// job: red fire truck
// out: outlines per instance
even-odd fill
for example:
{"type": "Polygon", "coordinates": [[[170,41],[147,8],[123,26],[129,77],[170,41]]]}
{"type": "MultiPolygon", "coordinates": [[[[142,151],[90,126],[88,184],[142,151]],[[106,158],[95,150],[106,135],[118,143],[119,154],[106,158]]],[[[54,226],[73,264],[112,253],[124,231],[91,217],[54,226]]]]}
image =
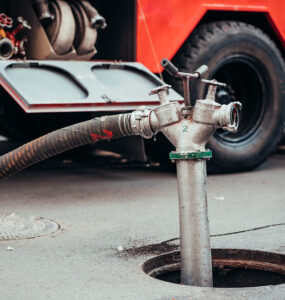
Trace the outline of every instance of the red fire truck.
{"type": "MultiPolygon", "coordinates": [[[[208,166],[212,172],[228,172],[252,169],[262,163],[275,148],[283,135],[285,111],[285,73],[284,56],[285,34],[285,2],[281,0],[137,0],[114,1],[110,0],[89,1],[92,7],[97,9],[106,20],[108,25],[105,29],[90,33],[92,44],[84,53],[83,42],[89,23],[84,14],[79,0],[50,0],[48,4],[53,18],[49,27],[41,21],[35,7],[35,1],[47,4],[47,0],[40,1],[32,0],[2,0],[0,6],[1,11],[15,18],[20,15],[26,19],[33,29],[28,33],[27,52],[27,61],[4,60],[0,61],[0,82],[1,88],[0,117],[1,133],[19,140],[27,140],[53,129],[97,115],[129,110],[141,105],[155,107],[158,103],[156,97],[147,95],[150,89],[164,81],[170,84],[182,96],[182,83],[166,74],[160,64],[161,58],[169,58],[181,71],[192,72],[204,63],[209,67],[206,77],[227,83],[227,87],[218,88],[216,101],[225,104],[236,100],[243,104],[238,132],[232,134],[219,129],[209,143],[214,157],[208,166]]],[[[151,157],[163,161],[171,147],[159,135],[156,143],[150,141],[151,157]]],[[[205,97],[206,87],[200,82],[191,82],[191,101],[205,97]]],[[[183,98],[172,90],[169,99],[179,101],[183,98]]],[[[0,46],[0,56],[6,50],[0,46]]]]}

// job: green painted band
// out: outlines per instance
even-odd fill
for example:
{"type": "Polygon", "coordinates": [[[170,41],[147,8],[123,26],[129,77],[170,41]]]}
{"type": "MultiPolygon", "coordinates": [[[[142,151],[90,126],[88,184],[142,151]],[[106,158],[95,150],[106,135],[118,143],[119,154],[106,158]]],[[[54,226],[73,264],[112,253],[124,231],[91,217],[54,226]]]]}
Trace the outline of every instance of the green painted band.
{"type": "Polygon", "coordinates": [[[172,160],[186,160],[203,159],[207,159],[212,157],[212,151],[210,150],[206,151],[190,152],[172,152],[169,154],[169,158],[172,160]]]}

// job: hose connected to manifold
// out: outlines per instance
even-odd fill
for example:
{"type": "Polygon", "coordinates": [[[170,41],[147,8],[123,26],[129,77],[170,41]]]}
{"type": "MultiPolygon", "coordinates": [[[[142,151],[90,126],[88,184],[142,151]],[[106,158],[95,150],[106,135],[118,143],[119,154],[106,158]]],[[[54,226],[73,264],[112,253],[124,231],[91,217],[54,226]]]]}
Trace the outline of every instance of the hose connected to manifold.
{"type": "Polygon", "coordinates": [[[133,135],[130,122],[131,114],[127,113],[128,114],[122,114],[102,117],[93,119],[73,125],[54,131],[32,141],[0,157],[0,179],[3,179],[15,174],[24,169],[41,161],[66,151],[102,140],[107,140],[114,139],[126,136],[133,135]]]}

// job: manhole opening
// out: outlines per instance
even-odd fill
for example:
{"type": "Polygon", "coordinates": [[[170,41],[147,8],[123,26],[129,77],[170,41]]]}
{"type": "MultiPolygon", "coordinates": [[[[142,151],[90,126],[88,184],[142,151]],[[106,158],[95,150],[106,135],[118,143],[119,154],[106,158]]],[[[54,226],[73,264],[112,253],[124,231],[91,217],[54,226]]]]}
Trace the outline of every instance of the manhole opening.
{"type": "MultiPolygon", "coordinates": [[[[272,285],[276,285],[285,283],[285,255],[274,253],[259,251],[235,249],[212,249],[213,273],[214,288],[231,288],[252,287],[272,285]]],[[[152,258],[143,264],[143,271],[147,274],[157,279],[172,283],[180,284],[180,251],[176,251],[152,258]]]]}

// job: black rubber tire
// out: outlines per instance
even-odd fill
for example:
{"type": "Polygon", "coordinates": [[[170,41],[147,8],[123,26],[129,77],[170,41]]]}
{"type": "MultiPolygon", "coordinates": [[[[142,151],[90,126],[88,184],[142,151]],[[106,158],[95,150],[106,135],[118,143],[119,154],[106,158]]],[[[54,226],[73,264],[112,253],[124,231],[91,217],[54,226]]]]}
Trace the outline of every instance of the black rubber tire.
{"type": "MultiPolygon", "coordinates": [[[[285,68],[283,58],[273,41],[261,30],[249,24],[233,21],[220,21],[202,25],[197,28],[185,43],[174,58],[173,62],[181,71],[192,72],[203,64],[208,65],[209,71],[203,77],[215,78],[232,86],[218,95],[226,95],[219,102],[227,103],[233,100],[241,101],[244,107],[242,112],[240,128],[237,134],[224,134],[219,131],[211,138],[208,145],[213,151],[213,157],[208,166],[208,170],[213,173],[232,172],[250,170],[261,164],[275,148],[280,139],[284,127],[285,105],[285,68]]],[[[207,86],[194,80],[190,83],[191,93],[191,100],[193,104],[195,99],[203,99],[207,90],[207,86]]],[[[165,74],[167,76],[166,80],[179,92],[183,95],[183,89],[181,81],[173,79],[165,74]]]]}

